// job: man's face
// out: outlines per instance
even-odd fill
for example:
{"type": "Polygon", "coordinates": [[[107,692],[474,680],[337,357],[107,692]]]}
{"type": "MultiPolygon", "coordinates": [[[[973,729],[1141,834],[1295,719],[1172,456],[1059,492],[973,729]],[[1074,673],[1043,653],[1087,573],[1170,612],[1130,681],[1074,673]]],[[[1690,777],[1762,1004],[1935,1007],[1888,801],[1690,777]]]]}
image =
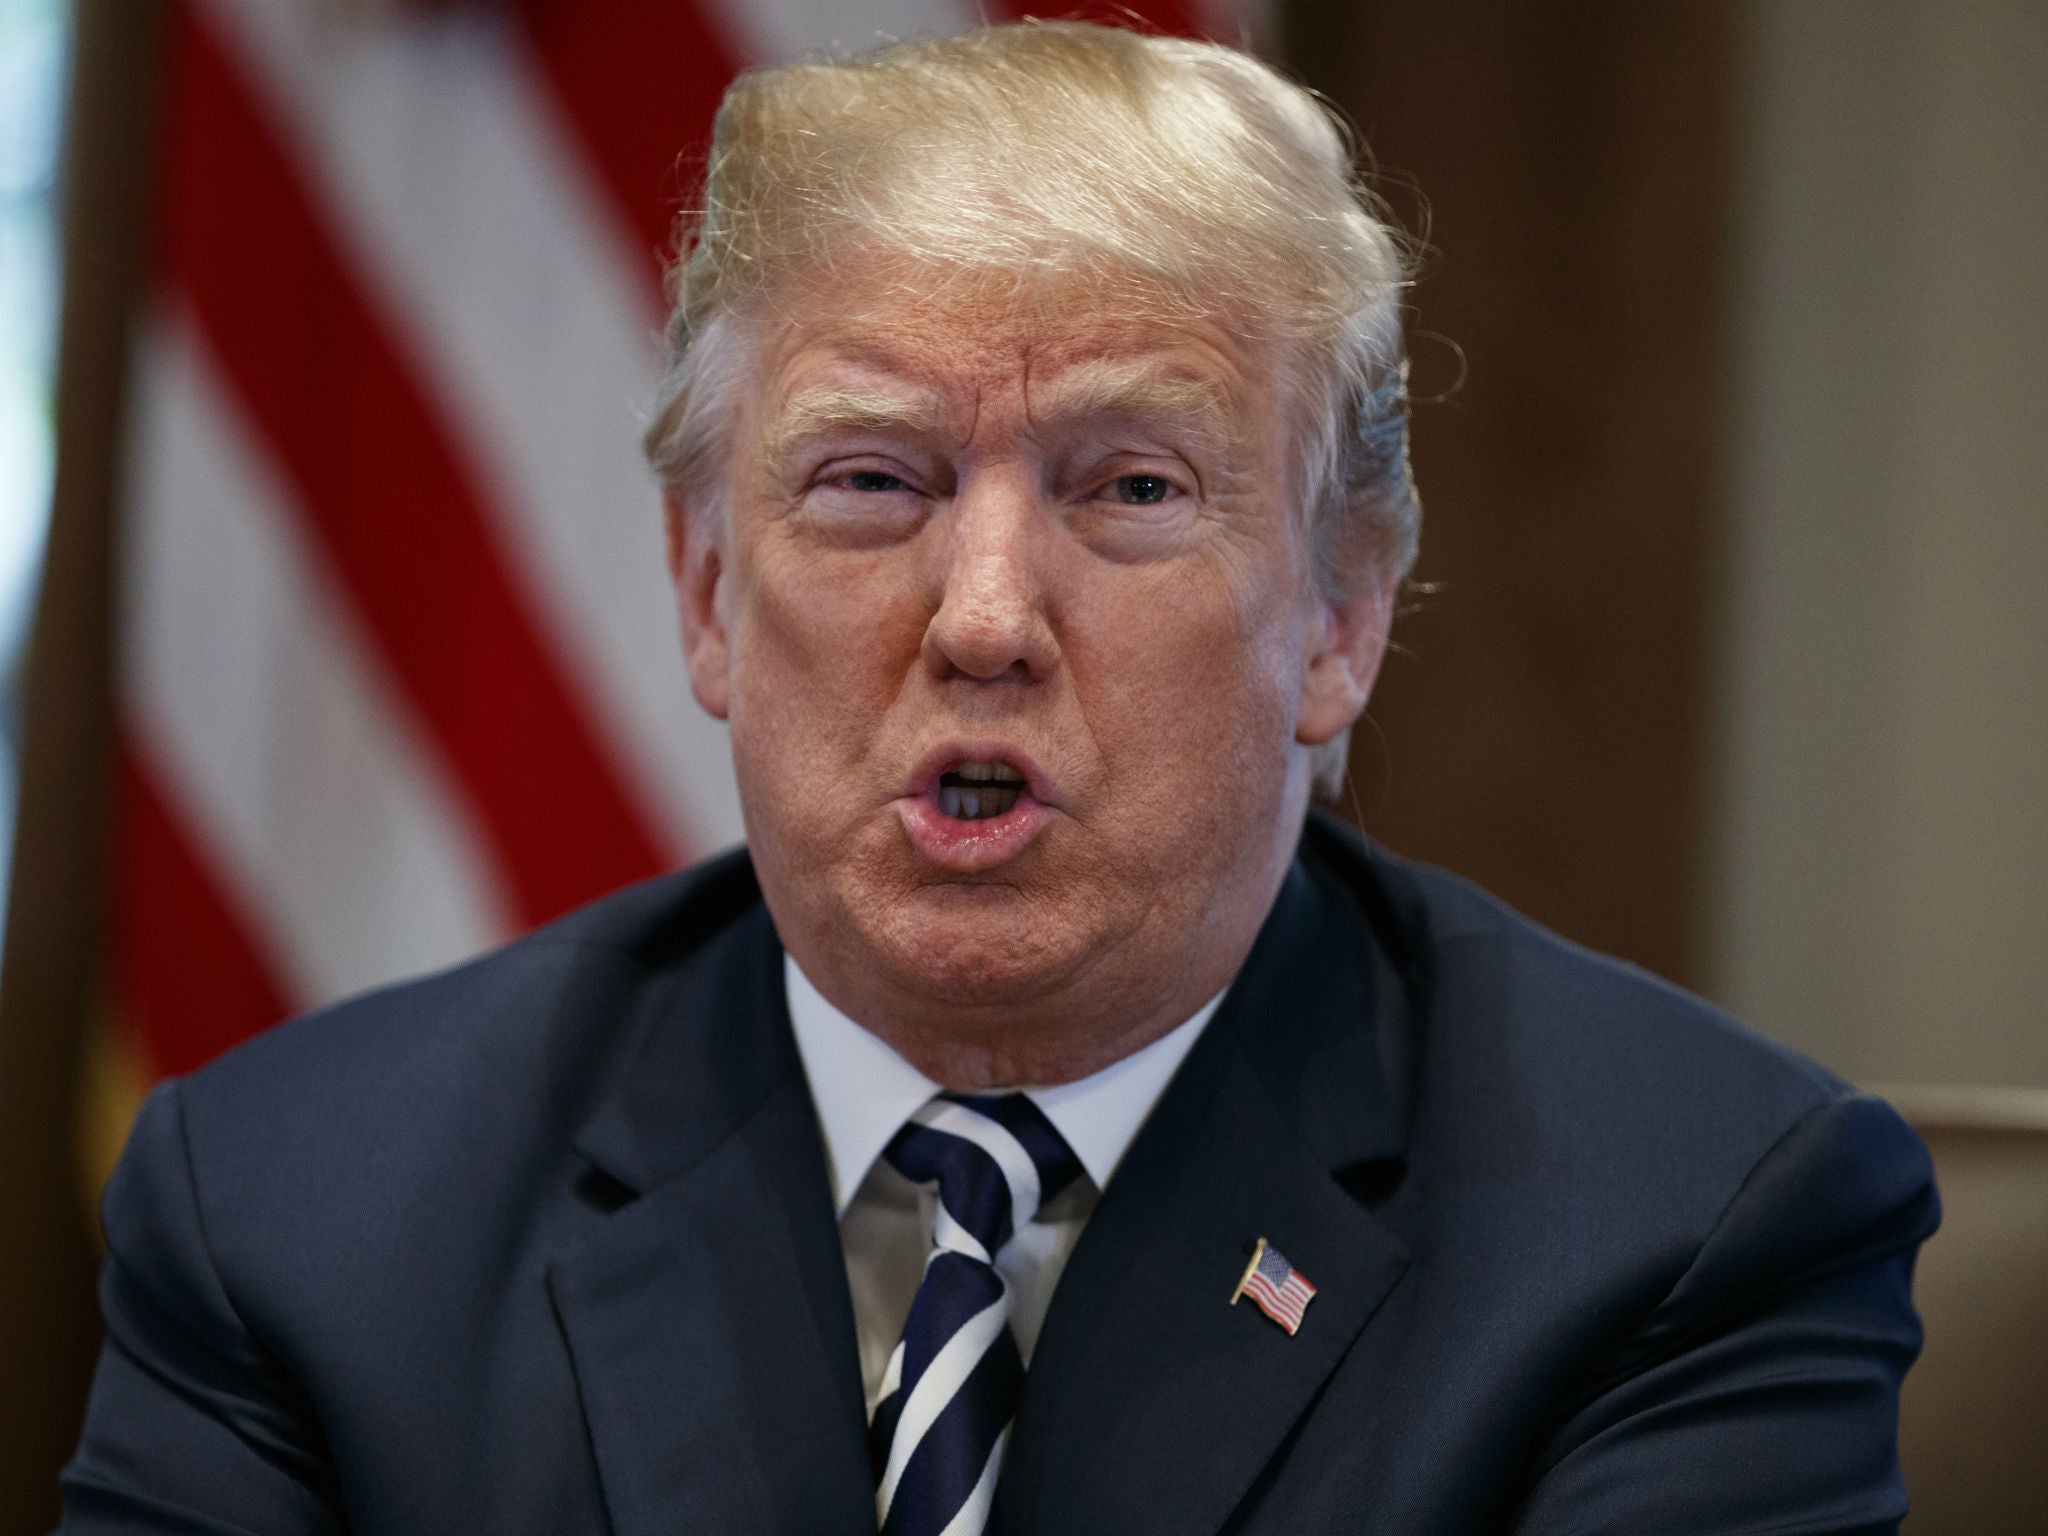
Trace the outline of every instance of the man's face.
{"type": "Polygon", "coordinates": [[[1312,593],[1292,524],[1287,434],[1267,358],[1216,325],[1129,319],[1116,303],[1075,288],[1033,298],[971,283],[813,288],[764,331],[735,429],[723,533],[678,516],[675,553],[694,688],[707,708],[728,718],[750,844],[772,914],[795,959],[833,1000],[943,1082],[1056,1081],[1096,1069],[1178,1022],[1229,980],[1270,904],[1307,797],[1306,747],[1348,726],[1364,692],[1332,677],[1328,653],[1348,619],[1312,593]]]}

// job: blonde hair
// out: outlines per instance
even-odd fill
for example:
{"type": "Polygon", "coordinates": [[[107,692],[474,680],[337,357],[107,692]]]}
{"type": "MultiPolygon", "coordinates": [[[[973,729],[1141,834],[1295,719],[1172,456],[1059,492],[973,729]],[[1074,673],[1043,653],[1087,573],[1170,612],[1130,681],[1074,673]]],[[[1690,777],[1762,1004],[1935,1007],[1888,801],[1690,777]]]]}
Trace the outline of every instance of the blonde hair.
{"type": "Polygon", "coordinates": [[[888,253],[922,266],[1033,281],[1050,278],[1113,286],[1134,305],[1219,318],[1249,336],[1281,341],[1296,433],[1295,500],[1315,579],[1331,597],[1361,568],[1391,586],[1414,561],[1420,510],[1408,468],[1406,365],[1399,310],[1407,275],[1396,235],[1352,175],[1352,154],[1341,124],[1309,93],[1250,56],[1218,45],[1072,22],[1026,22],[744,74],[729,88],[716,118],[701,211],[685,230],[688,251],[671,272],[670,361],[644,445],[657,475],[698,502],[715,500],[743,357],[740,323],[780,283],[888,253]]]}

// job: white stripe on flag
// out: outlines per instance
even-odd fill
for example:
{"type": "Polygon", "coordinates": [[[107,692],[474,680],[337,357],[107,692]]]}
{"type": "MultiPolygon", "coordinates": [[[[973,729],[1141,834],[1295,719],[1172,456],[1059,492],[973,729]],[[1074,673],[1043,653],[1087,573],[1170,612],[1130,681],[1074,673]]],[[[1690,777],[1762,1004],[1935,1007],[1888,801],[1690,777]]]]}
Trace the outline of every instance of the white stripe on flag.
{"type": "Polygon", "coordinates": [[[316,1004],[407,973],[450,963],[500,941],[514,930],[462,803],[419,749],[298,529],[290,501],[220,384],[188,319],[158,313],[147,323],[139,348],[126,468],[130,510],[124,554],[123,686],[129,715],[171,790],[297,1004],[316,1004]]]}
{"type": "MultiPolygon", "coordinates": [[[[818,50],[863,50],[885,41],[956,33],[988,21],[987,7],[970,0],[789,0],[700,0],[720,22],[719,31],[757,63],[776,63],[818,50]]],[[[1233,45],[1267,48],[1273,39],[1272,0],[1191,0],[1190,8],[1203,34],[1233,45]]],[[[1070,7],[1053,7],[1036,13],[1057,16],[1070,7]]]]}
{"type": "Polygon", "coordinates": [[[913,1451],[1003,1331],[1007,1316],[1006,1298],[1001,1298],[965,1321],[943,1345],[911,1389],[893,1433],[888,1461],[878,1492],[879,1519],[885,1520],[895,1491],[913,1451]]]}
{"type": "Polygon", "coordinates": [[[570,147],[503,15],[471,10],[348,21],[315,6],[264,0],[207,0],[268,81],[316,193],[327,201],[358,276],[396,320],[452,435],[466,446],[510,558],[569,673],[636,794],[675,846],[706,853],[744,835],[725,731],[690,698],[665,569],[657,494],[636,441],[660,369],[659,316],[617,214],[570,147]]]}
{"type": "Polygon", "coordinates": [[[698,0],[719,23],[719,31],[756,63],[777,63],[820,49],[860,51],[884,41],[955,33],[980,23],[984,12],[970,0],[760,0],[698,0]]]}
{"type": "Polygon", "coordinates": [[[1191,9],[1204,35],[1217,41],[1271,55],[1278,43],[1272,0],[1191,0],[1191,9]]]}

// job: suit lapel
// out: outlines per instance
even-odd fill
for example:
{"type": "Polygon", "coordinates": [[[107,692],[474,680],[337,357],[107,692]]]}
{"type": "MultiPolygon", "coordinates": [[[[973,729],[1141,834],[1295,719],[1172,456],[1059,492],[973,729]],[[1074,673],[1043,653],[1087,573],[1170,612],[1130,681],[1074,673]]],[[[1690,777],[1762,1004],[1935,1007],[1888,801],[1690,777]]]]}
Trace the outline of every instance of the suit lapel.
{"type": "Polygon", "coordinates": [[[723,931],[668,989],[651,989],[645,1040],[611,1099],[580,1133],[576,1144],[597,1172],[587,1177],[581,1227],[550,1268],[550,1290],[569,1346],[613,1526],[623,1536],[693,1529],[873,1533],[874,1519],[854,1325],[819,1134],[782,1001],[778,947],[763,909],[723,931]]]}
{"type": "Polygon", "coordinates": [[[1297,864],[1237,984],[1141,1132],[1095,1212],[1063,1276],[1035,1352],[1000,1486],[994,1528],[1002,1532],[1214,1532],[1229,1516],[1404,1271],[1403,1245],[1332,1176],[1397,1159],[1401,1132],[1374,1041],[1375,969],[1357,910],[1333,881],[1316,882],[1297,864]],[[1267,1237],[1318,1289],[1293,1337],[1246,1301],[1228,1303],[1256,1239],[1267,1237]]]}

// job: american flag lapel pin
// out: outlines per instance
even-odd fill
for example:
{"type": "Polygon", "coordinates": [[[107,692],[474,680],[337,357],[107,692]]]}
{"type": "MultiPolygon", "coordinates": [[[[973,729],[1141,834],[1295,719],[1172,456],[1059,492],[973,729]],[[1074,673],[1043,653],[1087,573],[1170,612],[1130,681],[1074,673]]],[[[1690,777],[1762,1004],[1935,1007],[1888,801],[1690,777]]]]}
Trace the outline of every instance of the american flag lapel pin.
{"type": "Polygon", "coordinates": [[[1255,1250],[1231,1298],[1233,1307],[1241,1297],[1249,1296],[1266,1315],[1292,1335],[1298,1330],[1309,1301],[1316,1295],[1316,1288],[1261,1236],[1255,1250]]]}

